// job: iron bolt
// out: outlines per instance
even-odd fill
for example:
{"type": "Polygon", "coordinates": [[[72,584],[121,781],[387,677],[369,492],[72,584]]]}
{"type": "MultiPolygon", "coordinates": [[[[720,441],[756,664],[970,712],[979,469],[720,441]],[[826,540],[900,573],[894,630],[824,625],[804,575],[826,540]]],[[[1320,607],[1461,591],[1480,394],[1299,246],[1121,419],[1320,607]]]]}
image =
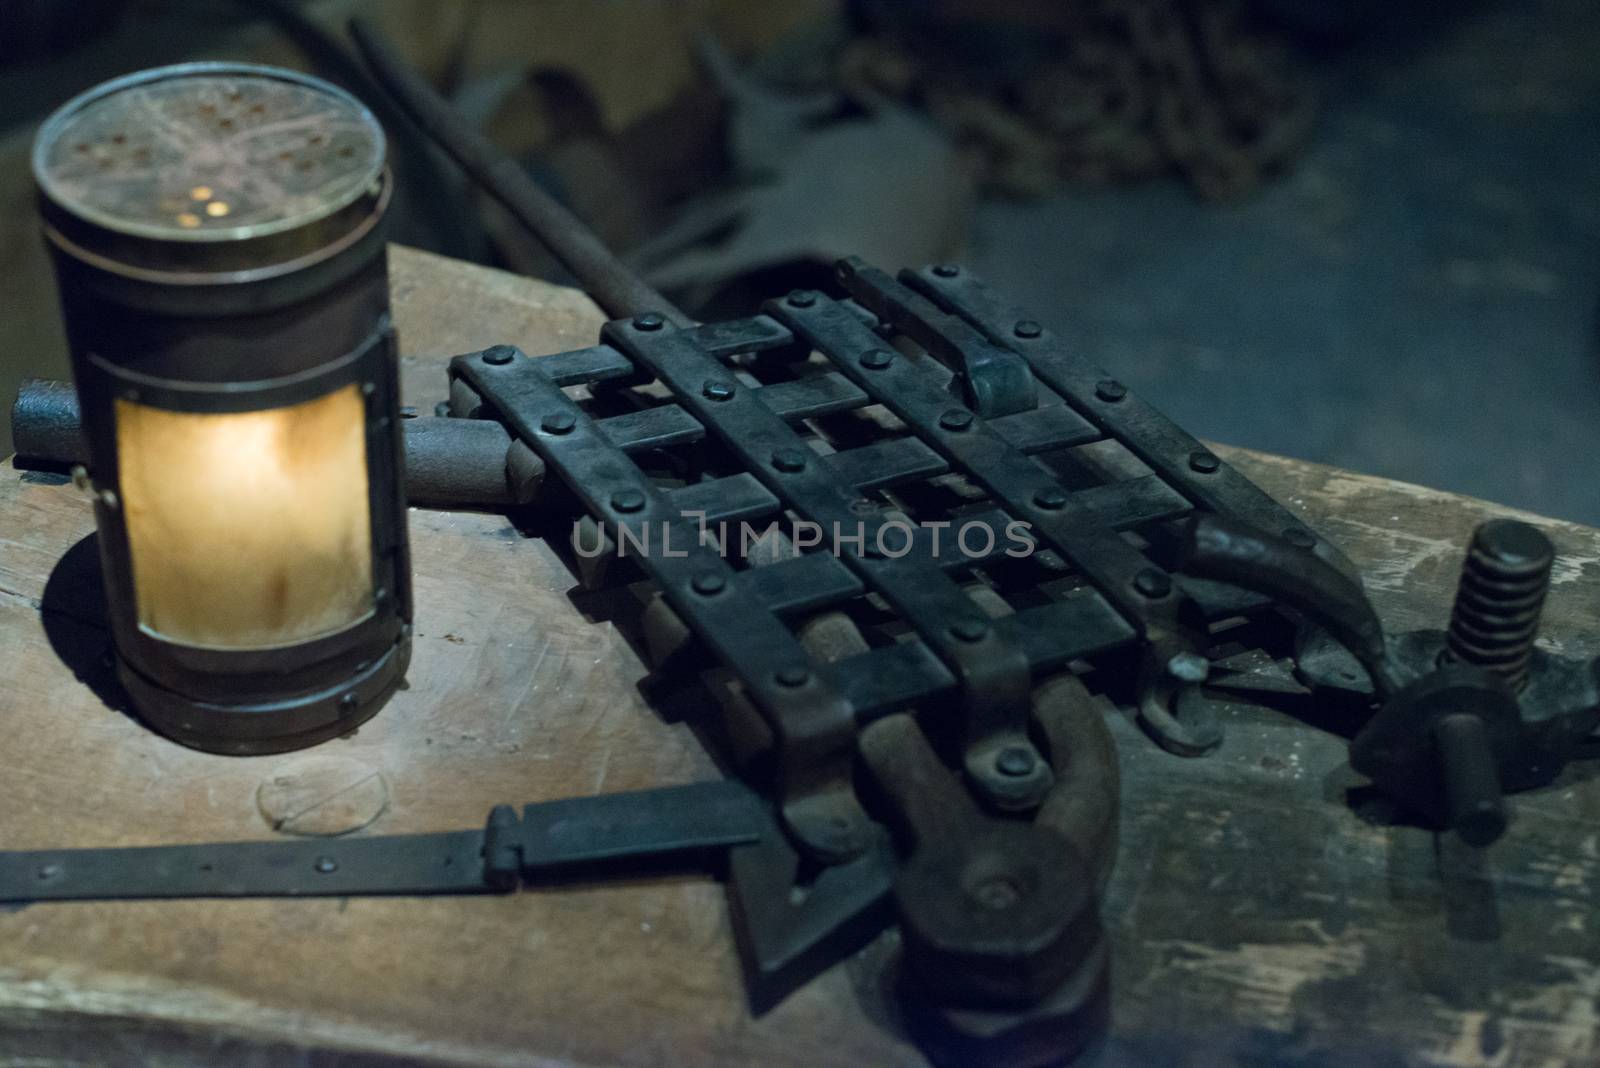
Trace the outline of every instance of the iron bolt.
{"type": "Polygon", "coordinates": [[[1125,397],[1127,392],[1126,387],[1114,379],[1104,379],[1097,383],[1095,389],[1096,396],[1101,400],[1114,403],[1120,401],[1125,397]]]}
{"type": "Polygon", "coordinates": [[[976,617],[970,617],[958,620],[949,628],[952,635],[962,641],[967,642],[978,642],[988,633],[989,626],[986,620],[976,617]]]}
{"type": "Polygon", "coordinates": [[[664,325],[664,319],[660,314],[653,312],[645,312],[635,317],[632,322],[635,329],[646,332],[658,330],[664,325]]]}
{"type": "Polygon", "coordinates": [[[1218,470],[1220,466],[1220,460],[1215,455],[1203,450],[1197,450],[1190,453],[1188,462],[1191,469],[1200,473],[1212,473],[1218,470]]]}
{"type": "Polygon", "coordinates": [[[1185,651],[1173,655],[1168,661],[1166,667],[1167,674],[1173,678],[1183,682],[1192,683],[1202,682],[1208,677],[1210,664],[1206,658],[1195,653],[1185,651]]]}
{"type": "Polygon", "coordinates": [[[1488,521],[1476,528],[1465,559],[1448,630],[1446,655],[1452,660],[1475,665],[1499,674],[1516,690],[1525,685],[1555,556],[1554,546],[1542,532],[1526,523],[1504,519],[1488,521]]]}
{"type": "Polygon", "coordinates": [[[338,864],[333,858],[326,856],[321,856],[316,859],[314,863],[314,868],[318,873],[329,874],[338,870],[338,864]]]}
{"type": "Polygon", "coordinates": [[[721,592],[725,587],[725,581],[720,574],[713,572],[704,572],[694,577],[691,584],[695,592],[705,596],[712,596],[721,592]]]}
{"type": "Polygon", "coordinates": [[[960,272],[960,268],[957,265],[949,263],[942,263],[933,267],[933,273],[940,277],[949,278],[957,276],[960,272]]]}
{"type": "Polygon", "coordinates": [[[1014,336],[1025,339],[1032,339],[1040,337],[1042,333],[1042,328],[1040,324],[1033,320],[1024,319],[1017,322],[1014,326],[1014,336]]]}
{"type": "Polygon", "coordinates": [[[575,418],[568,412],[554,412],[544,416],[541,421],[541,429],[547,433],[559,435],[568,433],[575,428],[575,418]]]}
{"type": "Polygon", "coordinates": [[[1012,880],[1002,877],[998,877],[983,882],[973,889],[972,896],[977,903],[992,911],[1003,911],[1014,906],[1021,898],[1020,890],[1012,880]]]}
{"type": "Polygon", "coordinates": [[[717,401],[725,401],[731,399],[734,395],[734,387],[728,383],[716,381],[707,381],[703,387],[702,393],[706,398],[717,401]]]}
{"type": "Polygon", "coordinates": [[[1033,498],[1034,503],[1041,508],[1049,510],[1056,510],[1064,507],[1067,501],[1067,494],[1058,486],[1048,486],[1036,492],[1033,498]]]}
{"type": "Polygon", "coordinates": [[[488,364],[498,366],[505,365],[511,363],[515,357],[515,351],[511,346],[503,345],[496,345],[484,350],[482,357],[483,361],[488,364]]]}
{"type": "Polygon", "coordinates": [[[799,308],[808,308],[814,305],[816,300],[816,294],[809,290],[794,290],[787,296],[787,303],[791,306],[799,308]]]}
{"type": "Polygon", "coordinates": [[[806,465],[805,455],[798,449],[785,447],[775,450],[772,454],[771,460],[773,465],[777,470],[785,472],[798,472],[804,469],[806,465]]]}
{"type": "Polygon", "coordinates": [[[1284,539],[1292,545],[1305,549],[1312,548],[1316,542],[1316,537],[1302,527],[1291,527],[1284,530],[1282,535],[1284,539]]]}
{"type": "Polygon", "coordinates": [[[1146,568],[1139,571],[1133,579],[1134,588],[1143,595],[1150,598],[1158,598],[1166,596],[1171,590],[1171,580],[1168,574],[1156,568],[1146,568]]]}
{"type": "Polygon", "coordinates": [[[871,349],[861,355],[859,363],[864,367],[874,370],[880,370],[888,367],[892,363],[893,353],[885,349],[871,349]]]}
{"type": "Polygon", "coordinates": [[[613,494],[610,499],[611,507],[620,513],[631,513],[640,511],[646,503],[645,495],[637,489],[624,489],[613,494]]]}
{"type": "Polygon", "coordinates": [[[43,865],[38,868],[36,874],[38,879],[43,880],[52,879],[59,876],[63,870],[61,865],[53,863],[49,863],[43,865]]]}
{"type": "Polygon", "coordinates": [[[355,692],[347,692],[340,698],[340,709],[342,713],[348,714],[354,711],[357,707],[359,702],[355,692]]]}
{"type": "Polygon", "coordinates": [[[939,425],[947,430],[958,431],[967,429],[973,423],[973,416],[971,412],[963,409],[949,409],[940,416],[939,425]]]}
{"type": "Polygon", "coordinates": [[[775,674],[775,678],[778,683],[786,687],[795,688],[804,685],[810,677],[810,670],[805,665],[792,665],[779,669],[775,674]]]}
{"type": "Polygon", "coordinates": [[[1018,745],[1004,747],[996,756],[995,767],[1002,775],[1013,778],[1019,778],[1032,774],[1036,766],[1036,758],[1031,748],[1018,745]]]}

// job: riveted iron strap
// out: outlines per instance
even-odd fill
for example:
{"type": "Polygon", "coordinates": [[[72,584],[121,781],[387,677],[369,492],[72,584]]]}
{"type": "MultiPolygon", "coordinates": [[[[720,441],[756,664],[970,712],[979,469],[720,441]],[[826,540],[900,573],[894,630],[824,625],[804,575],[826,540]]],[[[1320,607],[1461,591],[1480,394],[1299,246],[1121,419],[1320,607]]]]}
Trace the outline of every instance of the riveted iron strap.
{"type": "Polygon", "coordinates": [[[1149,576],[1155,565],[1061,486],[1052,474],[988,425],[986,420],[952,400],[934,370],[910,358],[863,362],[862,355],[882,348],[880,338],[843,304],[819,297],[802,308],[784,300],[771,303],[771,311],[910,427],[922,441],[1000,500],[1014,516],[1027,520],[1046,542],[1072,562],[1127,621],[1142,632],[1154,612],[1170,611],[1174,598],[1169,581],[1154,588],[1166,591],[1154,597],[1138,592],[1141,575],[1149,576]]]}
{"type": "MultiPolygon", "coordinates": [[[[817,816],[816,826],[794,806],[827,791],[842,798],[854,752],[855,711],[822,674],[787,626],[768,610],[749,572],[739,572],[701,540],[697,520],[686,516],[563,390],[541,372],[541,362],[520,355],[504,364],[486,360],[483,353],[453,359],[450,372],[470,384],[503,421],[559,475],[594,517],[640,548],[633,555],[678,614],[723,662],[735,666],[753,701],[769,719],[778,738],[781,785],[790,824],[804,840],[825,852],[852,853],[856,847],[826,842],[860,833],[865,821],[844,817],[851,827],[836,826],[837,811],[817,816]]],[[[710,371],[731,383],[733,378],[712,360],[710,371]]],[[[780,417],[757,405],[766,418],[787,430],[780,417]]]]}
{"type": "Polygon", "coordinates": [[[769,832],[770,821],[762,802],[740,783],[716,782],[528,805],[520,822],[470,830],[426,834],[92,849],[0,852],[0,902],[162,898],[476,894],[516,885],[493,880],[486,871],[485,848],[490,833],[498,834],[497,845],[517,858],[517,870],[528,877],[570,866],[629,858],[661,857],[755,843],[769,832]]]}
{"type": "MultiPolygon", "coordinates": [[[[1025,733],[1030,674],[1024,653],[987,624],[987,617],[955,581],[921,553],[896,558],[869,554],[866,547],[879,544],[879,528],[888,521],[881,513],[862,514],[854,488],[844,484],[828,458],[818,455],[798,432],[760,400],[761,389],[743,387],[697,344],[695,333],[655,322],[643,330],[639,320],[608,322],[602,336],[650,372],[773,493],[787,502],[796,514],[828,531],[861,532],[860,550],[843,554],[843,560],[893,607],[961,680],[969,739],[985,738],[1003,731],[1020,737],[1025,733]],[[720,399],[708,397],[708,383],[722,387],[720,399]]],[[[842,317],[853,315],[817,294],[799,298],[835,308],[842,317]]],[[[739,658],[724,658],[735,670],[746,671],[739,658]]],[[[856,385],[871,393],[857,376],[856,385]]]]}
{"type": "MultiPolygon", "coordinates": [[[[1109,436],[1114,438],[1201,509],[1229,515],[1315,550],[1350,575],[1356,568],[1335,546],[1318,537],[1284,507],[1153,406],[1072,349],[1067,340],[1002,299],[966,270],[940,272],[931,267],[899,274],[906,286],[932,301],[940,312],[958,315],[994,343],[1021,354],[1036,376],[1109,436]]],[[[880,286],[881,298],[896,303],[892,290],[880,286]]]]}

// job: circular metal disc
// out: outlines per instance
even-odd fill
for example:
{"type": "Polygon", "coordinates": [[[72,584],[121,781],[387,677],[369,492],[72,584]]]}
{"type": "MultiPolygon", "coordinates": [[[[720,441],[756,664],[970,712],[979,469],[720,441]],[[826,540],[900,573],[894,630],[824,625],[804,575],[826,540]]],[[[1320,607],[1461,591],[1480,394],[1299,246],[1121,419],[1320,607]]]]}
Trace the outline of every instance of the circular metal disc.
{"type": "Polygon", "coordinates": [[[91,223],[121,233],[162,240],[197,242],[236,240],[289,231],[333,214],[372,189],[384,166],[384,137],[375,117],[353,97],[317,79],[289,71],[251,65],[198,63],[155,69],[105,83],[68,102],[45,123],[34,146],[33,166],[40,187],[56,205],[91,223]]]}

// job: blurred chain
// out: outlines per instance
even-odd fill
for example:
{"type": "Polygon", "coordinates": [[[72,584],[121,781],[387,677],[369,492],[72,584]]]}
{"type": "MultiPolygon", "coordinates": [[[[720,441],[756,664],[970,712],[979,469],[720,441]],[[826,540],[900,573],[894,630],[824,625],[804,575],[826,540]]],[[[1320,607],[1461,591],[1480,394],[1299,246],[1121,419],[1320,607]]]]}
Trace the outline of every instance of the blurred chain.
{"type": "Polygon", "coordinates": [[[846,84],[919,99],[938,121],[980,150],[991,185],[1004,192],[1037,196],[1066,182],[1096,184],[1130,181],[1177,169],[1202,197],[1224,199],[1241,195],[1287,167],[1308,138],[1317,110],[1317,96],[1288,47],[1248,26],[1237,0],[1081,0],[1069,7],[1059,56],[1021,79],[1002,97],[975,92],[924,71],[897,44],[871,38],[846,52],[842,74],[846,84]]]}

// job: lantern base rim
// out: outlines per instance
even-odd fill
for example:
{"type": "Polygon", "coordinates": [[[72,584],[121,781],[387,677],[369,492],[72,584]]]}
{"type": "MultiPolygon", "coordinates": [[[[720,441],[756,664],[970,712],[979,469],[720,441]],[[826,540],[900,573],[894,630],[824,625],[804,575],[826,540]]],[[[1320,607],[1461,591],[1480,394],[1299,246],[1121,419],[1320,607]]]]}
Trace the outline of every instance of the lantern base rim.
{"type": "Polygon", "coordinates": [[[374,716],[402,684],[412,651],[408,627],[398,640],[380,657],[336,687],[269,703],[231,704],[195,700],[163,686],[138,671],[119,655],[117,673],[138,718],[158,733],[189,748],[225,755],[267,755],[307,748],[352,731],[374,716]]]}

